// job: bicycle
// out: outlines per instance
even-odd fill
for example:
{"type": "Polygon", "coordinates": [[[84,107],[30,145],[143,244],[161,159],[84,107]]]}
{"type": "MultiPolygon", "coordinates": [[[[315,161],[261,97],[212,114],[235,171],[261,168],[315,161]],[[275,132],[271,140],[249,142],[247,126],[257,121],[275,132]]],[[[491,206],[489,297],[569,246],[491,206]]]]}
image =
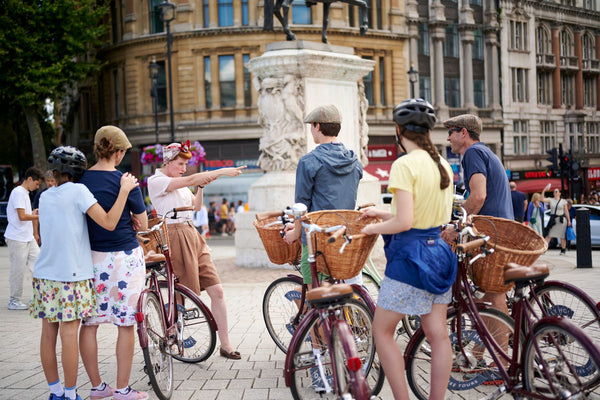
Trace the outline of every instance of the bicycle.
{"type": "MultiPolygon", "coordinates": [[[[475,398],[496,399],[506,393],[512,394],[515,398],[564,399],[586,398],[600,383],[600,351],[583,331],[567,319],[537,313],[524,290],[532,285],[539,285],[548,275],[548,267],[526,267],[509,265],[504,272],[505,282],[515,282],[515,296],[510,317],[484,304],[476,303],[467,273],[467,266],[494,250],[486,247],[490,236],[480,237],[462,219],[459,225],[460,230],[459,243],[456,249],[459,260],[458,276],[453,288],[453,306],[449,309],[447,318],[453,354],[453,364],[448,389],[453,398],[475,398]],[[482,252],[474,258],[470,252],[479,247],[482,252]],[[465,244],[467,238],[476,238],[465,244]]],[[[410,340],[405,352],[407,380],[414,394],[420,399],[428,398],[429,376],[431,357],[424,331],[418,329],[410,340]]],[[[533,290],[531,295],[539,310],[543,310],[542,300],[533,290]]]]}
{"type": "Polygon", "coordinates": [[[364,303],[352,299],[354,292],[352,286],[345,284],[320,284],[318,276],[312,235],[316,233],[333,233],[328,241],[330,244],[343,235],[346,242],[341,247],[341,252],[353,238],[345,234],[346,225],[337,225],[326,228],[312,223],[306,207],[302,204],[295,204],[293,208],[283,212],[301,220],[307,236],[307,244],[312,280],[312,289],[306,292],[306,301],[312,306],[307,312],[294,333],[286,357],[284,374],[286,386],[290,387],[294,400],[306,399],[318,396],[331,399],[369,399],[371,395],[365,379],[364,371],[368,371],[371,366],[375,352],[373,339],[369,334],[372,316],[364,303]]]}
{"type": "MultiPolygon", "coordinates": [[[[304,284],[302,276],[295,274],[288,274],[287,276],[279,278],[272,282],[265,291],[262,304],[263,316],[267,330],[279,349],[287,353],[293,336],[302,320],[307,318],[311,306],[307,301],[308,286],[304,284]]],[[[365,343],[371,343],[372,339],[370,327],[375,307],[375,303],[370,295],[375,289],[378,293],[378,286],[372,287],[368,290],[357,284],[351,284],[355,301],[347,303],[345,307],[349,310],[348,314],[357,315],[361,317],[348,320],[355,332],[360,332],[365,337],[359,340],[365,343]],[[360,327],[366,320],[369,327],[360,327]]],[[[366,372],[367,383],[373,395],[378,394],[383,386],[385,376],[379,362],[379,357],[375,354],[369,357],[371,367],[366,372]]],[[[271,223],[283,226],[291,221],[285,211],[258,213],[256,219],[261,220],[278,216],[278,221],[271,223]]],[[[366,267],[363,271],[363,282],[367,283],[373,278],[365,277],[366,267]]],[[[367,271],[372,275],[379,276],[377,271],[373,265],[373,270],[367,271]]],[[[299,261],[292,264],[299,273],[299,261]]],[[[339,283],[339,281],[329,277],[329,283],[339,283]]],[[[369,348],[364,349],[368,355],[369,348]]]]}
{"type": "Polygon", "coordinates": [[[194,207],[180,207],[169,211],[153,226],[148,231],[138,232],[140,243],[147,243],[152,240],[156,241],[156,252],[146,252],[147,287],[140,295],[136,317],[139,341],[144,357],[145,369],[153,389],[160,400],[169,400],[173,391],[173,358],[184,362],[195,363],[206,360],[215,350],[217,325],[209,309],[193,291],[178,282],[174,274],[169,252],[166,218],[178,219],[178,212],[191,211],[194,207]]]}

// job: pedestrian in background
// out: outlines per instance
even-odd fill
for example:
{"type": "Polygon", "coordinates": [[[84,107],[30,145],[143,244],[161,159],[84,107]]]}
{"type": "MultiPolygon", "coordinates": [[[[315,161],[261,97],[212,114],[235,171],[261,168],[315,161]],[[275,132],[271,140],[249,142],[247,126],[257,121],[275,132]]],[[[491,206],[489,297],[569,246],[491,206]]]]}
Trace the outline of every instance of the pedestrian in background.
{"type": "Polygon", "coordinates": [[[30,316],[42,319],[40,347],[41,362],[51,394],[48,400],[82,400],[76,390],[78,372],[79,350],[77,334],[81,320],[97,315],[97,304],[94,289],[94,271],[86,215],[108,231],[115,230],[130,191],[138,186],[137,179],[128,173],[120,178],[118,198],[107,213],[85,186],[77,183],[87,167],[87,161],[83,153],[73,147],[61,146],[52,151],[48,159],[48,169],[54,171],[56,186],[49,189],[40,198],[40,215],[41,236],[44,244],[34,267],[32,299],[30,305],[30,316]],[[56,348],[58,334],[61,338],[61,361],[64,373],[64,389],[59,377],[56,348]]]}
{"type": "Polygon", "coordinates": [[[208,220],[208,211],[206,206],[203,203],[199,211],[194,211],[193,222],[194,225],[200,234],[206,238],[210,237],[210,232],[208,228],[209,223],[208,220]]]}
{"type": "Polygon", "coordinates": [[[55,186],[55,180],[52,171],[46,171],[44,174],[44,179],[45,185],[46,187],[42,190],[38,190],[34,198],[32,208],[35,209],[39,208],[39,199],[42,193],[52,186],[55,186]]]}
{"type": "Polygon", "coordinates": [[[561,192],[558,188],[554,189],[552,198],[545,198],[545,192],[551,188],[550,182],[543,190],[541,196],[542,196],[541,201],[548,204],[548,208],[550,212],[551,227],[550,228],[545,236],[546,242],[549,243],[552,237],[560,241],[560,249],[561,247],[560,255],[566,255],[566,230],[568,226],[571,226],[571,222],[569,212],[567,205],[567,201],[561,198],[561,192]]]}
{"type": "MultiPolygon", "coordinates": [[[[136,187],[130,192],[115,229],[111,230],[105,229],[88,216],[87,224],[91,248],[94,274],[94,286],[98,308],[98,316],[84,318],[80,333],[81,357],[91,383],[90,399],[98,400],[113,396],[113,400],[136,400],[148,398],[148,393],[135,391],[129,385],[134,351],[137,304],[140,295],[145,286],[146,271],[143,250],[138,241],[135,229],[147,230],[148,220],[146,208],[140,188],[136,187]],[[98,355],[97,332],[100,324],[112,324],[117,327],[116,354],[117,359],[116,384],[114,389],[102,380],[98,365],[98,355]]],[[[123,174],[116,169],[132,146],[124,132],[119,127],[107,125],[97,130],[94,140],[94,152],[97,162],[83,174],[80,182],[89,189],[103,209],[110,209],[116,201],[120,192],[120,181],[123,174]]]]}
{"type": "Polygon", "coordinates": [[[534,193],[528,206],[526,218],[528,222],[530,227],[542,236],[543,236],[543,232],[544,216],[545,207],[543,202],[541,202],[541,197],[540,193],[534,193]]]}
{"type": "Polygon", "coordinates": [[[401,103],[393,110],[397,142],[407,154],[393,162],[388,188],[393,195],[391,212],[371,208],[365,211],[364,215],[382,218],[384,222],[366,225],[361,234],[383,234],[387,262],[373,321],[373,332],[376,348],[394,395],[394,399],[408,399],[409,395],[405,378],[405,367],[402,352],[395,340],[396,328],[404,315],[420,315],[423,328],[431,350],[430,393],[429,398],[433,400],[444,400],[452,367],[452,351],[446,323],[447,306],[452,297],[451,288],[456,276],[457,266],[456,257],[451,247],[440,238],[440,227],[450,221],[453,201],[452,169],[446,160],[441,157],[430,138],[430,130],[434,127],[436,119],[433,106],[422,99],[411,99],[401,103]]]}
{"type": "Polygon", "coordinates": [[[528,203],[526,195],[522,192],[517,190],[516,182],[512,181],[508,184],[510,185],[512,205],[513,207],[514,220],[523,223],[528,203]]]}
{"type": "Polygon", "coordinates": [[[24,277],[27,269],[31,274],[40,250],[38,244],[40,240],[38,228],[38,216],[37,209],[33,212],[29,193],[38,189],[43,177],[43,172],[37,168],[33,167],[26,170],[22,183],[11,191],[6,209],[8,223],[4,236],[8,247],[10,264],[9,279],[10,290],[8,304],[8,310],[24,310],[28,308],[22,301],[24,277]]]}

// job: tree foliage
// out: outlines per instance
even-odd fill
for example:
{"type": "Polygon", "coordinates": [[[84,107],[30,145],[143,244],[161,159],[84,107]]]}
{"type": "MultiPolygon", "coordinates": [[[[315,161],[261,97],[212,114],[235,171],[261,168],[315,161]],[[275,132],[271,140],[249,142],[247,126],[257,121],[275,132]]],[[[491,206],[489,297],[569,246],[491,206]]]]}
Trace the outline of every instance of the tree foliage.
{"type": "Polygon", "coordinates": [[[63,98],[70,88],[89,77],[99,67],[94,58],[89,56],[91,51],[106,31],[106,25],[102,23],[108,9],[104,0],[0,0],[0,81],[0,104],[10,104],[8,109],[21,108],[25,116],[31,140],[34,165],[44,168],[46,153],[40,125],[40,112],[46,99],[58,100],[63,98]]]}

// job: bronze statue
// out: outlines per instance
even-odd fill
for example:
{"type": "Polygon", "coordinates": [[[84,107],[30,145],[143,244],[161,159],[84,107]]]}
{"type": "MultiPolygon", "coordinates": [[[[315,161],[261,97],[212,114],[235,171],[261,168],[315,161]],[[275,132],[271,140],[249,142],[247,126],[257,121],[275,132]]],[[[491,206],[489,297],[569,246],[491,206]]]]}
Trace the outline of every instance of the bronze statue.
{"type": "MultiPolygon", "coordinates": [[[[265,0],[264,5],[264,30],[273,30],[273,14],[278,19],[282,26],[285,34],[288,41],[296,40],[296,36],[289,28],[288,21],[289,9],[293,0],[265,0]]],[[[331,3],[338,1],[351,5],[355,5],[359,7],[362,15],[362,23],[360,27],[361,36],[365,34],[368,27],[368,6],[365,0],[306,0],[306,4],[309,8],[319,2],[323,4],[323,17],[322,42],[327,44],[327,30],[329,11],[331,3]]]]}

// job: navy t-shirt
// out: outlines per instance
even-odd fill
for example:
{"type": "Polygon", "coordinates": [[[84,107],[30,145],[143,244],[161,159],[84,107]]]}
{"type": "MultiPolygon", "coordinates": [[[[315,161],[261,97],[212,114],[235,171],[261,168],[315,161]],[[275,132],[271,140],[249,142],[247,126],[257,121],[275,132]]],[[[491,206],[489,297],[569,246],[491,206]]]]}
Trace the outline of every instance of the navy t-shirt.
{"type": "Polygon", "coordinates": [[[516,191],[511,191],[511,195],[514,215],[516,217],[524,217],[525,211],[524,207],[524,203],[526,199],[526,195],[522,192],[515,190],[516,191]]]}
{"type": "MultiPolygon", "coordinates": [[[[136,214],[140,214],[146,211],[141,191],[138,186],[130,192],[122,214],[114,231],[108,231],[101,227],[88,216],[87,217],[90,242],[92,250],[101,252],[124,251],[131,250],[139,246],[135,232],[132,227],[130,213],[136,214]]],[[[92,193],[102,207],[107,212],[111,209],[117,198],[120,188],[120,182],[122,174],[120,171],[101,171],[87,170],[79,182],[85,185],[92,193]]]]}
{"type": "Polygon", "coordinates": [[[472,175],[476,173],[482,173],[486,178],[486,199],[481,209],[478,214],[509,219],[513,220],[514,216],[509,184],[508,178],[501,162],[497,156],[487,147],[481,142],[476,142],[465,151],[462,162],[466,189],[470,191],[469,183],[472,175]]]}

